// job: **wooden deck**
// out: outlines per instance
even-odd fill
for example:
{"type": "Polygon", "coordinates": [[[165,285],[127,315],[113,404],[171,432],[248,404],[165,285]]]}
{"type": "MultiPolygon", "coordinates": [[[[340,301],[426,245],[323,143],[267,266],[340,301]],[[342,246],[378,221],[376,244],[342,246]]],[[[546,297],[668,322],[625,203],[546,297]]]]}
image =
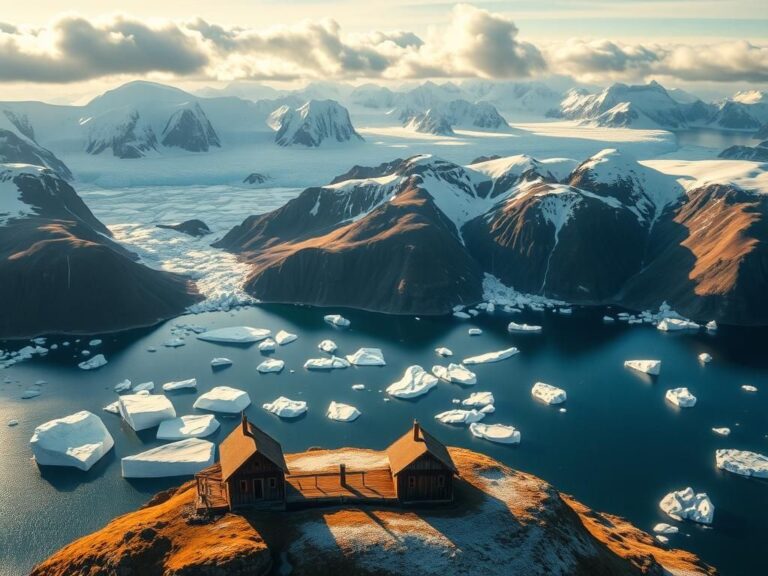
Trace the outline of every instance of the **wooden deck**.
{"type": "Polygon", "coordinates": [[[210,467],[202,471],[196,475],[197,485],[196,508],[198,511],[203,510],[216,511],[228,509],[228,503],[225,486],[222,480],[221,469],[221,465],[217,463],[210,467]],[[206,488],[205,492],[200,490],[204,484],[206,488]]]}
{"type": "Polygon", "coordinates": [[[317,504],[346,503],[384,502],[397,500],[393,481],[390,470],[386,468],[361,471],[347,470],[343,475],[343,482],[341,470],[316,473],[290,475],[286,477],[286,505],[291,506],[297,506],[317,504]]]}

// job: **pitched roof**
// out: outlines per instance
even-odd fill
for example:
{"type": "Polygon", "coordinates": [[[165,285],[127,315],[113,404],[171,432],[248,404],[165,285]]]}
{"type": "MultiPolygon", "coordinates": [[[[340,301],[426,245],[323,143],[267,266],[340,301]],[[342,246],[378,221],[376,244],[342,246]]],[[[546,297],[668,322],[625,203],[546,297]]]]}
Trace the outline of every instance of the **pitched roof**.
{"type": "Polygon", "coordinates": [[[418,423],[414,422],[414,427],[388,447],[386,451],[393,476],[395,476],[421,456],[428,453],[455,473],[458,471],[446,447],[421,427],[418,423]]]}
{"type": "Polygon", "coordinates": [[[219,449],[222,474],[222,479],[225,481],[238,471],[241,466],[253,455],[259,453],[288,474],[288,469],[281,446],[276,440],[252,424],[244,416],[241,424],[235,428],[221,444],[219,449]]]}

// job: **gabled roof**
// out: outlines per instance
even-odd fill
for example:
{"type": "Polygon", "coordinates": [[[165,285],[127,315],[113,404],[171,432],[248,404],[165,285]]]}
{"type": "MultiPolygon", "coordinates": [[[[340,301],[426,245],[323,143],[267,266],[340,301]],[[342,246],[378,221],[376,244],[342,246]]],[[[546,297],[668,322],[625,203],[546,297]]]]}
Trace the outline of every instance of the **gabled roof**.
{"type": "Polygon", "coordinates": [[[248,421],[244,415],[241,424],[234,429],[219,447],[222,478],[225,481],[238,471],[243,464],[257,452],[288,474],[288,469],[281,446],[277,441],[248,421]]]}
{"type": "Polygon", "coordinates": [[[394,477],[424,454],[429,454],[455,473],[459,473],[446,447],[420,426],[418,422],[414,422],[414,427],[388,447],[386,451],[390,464],[391,471],[394,477]]]}

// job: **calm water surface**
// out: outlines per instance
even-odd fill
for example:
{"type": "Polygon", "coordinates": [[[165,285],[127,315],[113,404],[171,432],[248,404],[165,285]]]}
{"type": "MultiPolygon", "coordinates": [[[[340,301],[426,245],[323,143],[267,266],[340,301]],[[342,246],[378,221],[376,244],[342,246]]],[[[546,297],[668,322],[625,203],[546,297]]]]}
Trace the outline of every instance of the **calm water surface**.
{"type": "Polygon", "coordinates": [[[690,128],[685,130],[676,131],[675,135],[680,146],[694,146],[717,149],[719,152],[733,145],[756,146],[760,140],[754,140],[752,132],[729,131],[706,128],[690,128]]]}
{"type": "MultiPolygon", "coordinates": [[[[114,516],[134,509],[159,490],[181,480],[126,481],[120,477],[119,458],[158,445],[153,432],[136,434],[101,407],[114,400],[113,386],[126,377],[137,383],[153,379],[158,388],[165,381],[196,377],[200,393],[220,384],[247,389],[253,402],[247,416],[281,441],[286,451],[299,451],[311,446],[384,448],[418,418],[444,442],[485,452],[516,468],[536,474],[596,509],[624,516],[645,530],[666,519],[656,504],[666,492],[688,486],[708,493],[716,506],[715,523],[708,528],[686,523],[671,544],[693,551],[728,575],[758,574],[765,569],[765,545],[768,532],[768,483],[723,473],[714,466],[714,450],[729,447],[768,453],[768,330],[722,328],[718,334],[663,334],[651,327],[601,324],[602,310],[576,311],[571,318],[550,313],[522,315],[522,320],[544,324],[542,335],[511,335],[506,332],[507,314],[485,315],[464,323],[453,320],[384,316],[355,311],[342,311],[352,322],[352,330],[339,331],[322,322],[323,310],[295,307],[268,307],[186,317],[177,320],[211,328],[244,324],[296,332],[300,340],[278,349],[274,356],[287,361],[283,374],[259,375],[254,368],[263,358],[256,346],[242,347],[205,343],[188,336],[186,346],[176,349],[162,348],[173,321],[155,329],[104,338],[102,350],[110,361],[106,367],[89,373],[77,369],[74,356],[90,338],[66,348],[0,372],[0,575],[19,575],[68,541],[101,527],[114,516]],[[83,409],[99,413],[115,439],[115,449],[88,473],[58,469],[40,470],[31,459],[28,442],[36,424],[83,409]],[[467,389],[444,383],[417,401],[384,401],[383,389],[413,363],[428,368],[441,361],[432,350],[444,344],[460,358],[516,345],[522,353],[504,362],[475,367],[479,384],[467,389]],[[485,421],[512,424],[522,431],[521,446],[501,446],[473,438],[466,428],[446,426],[433,420],[434,414],[452,407],[451,399],[486,390],[494,393],[497,411],[485,421]],[[307,372],[301,367],[307,358],[320,356],[316,343],[325,338],[334,338],[343,354],[365,345],[383,348],[388,365],[381,368],[361,367],[327,373],[307,372]],[[282,395],[309,402],[309,413],[295,422],[282,421],[262,410],[261,404],[282,395]],[[533,401],[529,389],[540,380],[568,390],[567,413],[533,401]],[[354,423],[329,422],[324,415],[331,399],[356,405],[364,414],[354,423]],[[687,385],[699,399],[696,408],[681,411],[663,400],[666,389],[687,385]],[[657,358],[663,361],[662,375],[654,380],[622,368],[629,358],[657,358]],[[47,381],[39,398],[20,400],[24,388],[40,379],[47,381]],[[232,358],[234,366],[213,373],[208,364],[215,355],[232,358]],[[710,431],[713,426],[731,426],[732,436],[723,439],[710,431]],[[700,366],[696,355],[706,351],[714,357],[712,364],[700,366]],[[483,336],[467,336],[469,326],[483,327],[483,336]],[[758,394],[743,392],[742,384],[758,385],[758,394]],[[365,383],[367,391],[351,391],[354,383],[365,383]],[[9,419],[19,419],[18,427],[6,427],[9,419]],[[145,351],[150,344],[159,347],[156,354],[145,351]],[[4,377],[20,382],[1,383],[4,377]]],[[[173,394],[177,414],[191,413],[196,393],[173,394]]],[[[221,418],[222,428],[211,440],[219,443],[237,422],[221,418]]]]}

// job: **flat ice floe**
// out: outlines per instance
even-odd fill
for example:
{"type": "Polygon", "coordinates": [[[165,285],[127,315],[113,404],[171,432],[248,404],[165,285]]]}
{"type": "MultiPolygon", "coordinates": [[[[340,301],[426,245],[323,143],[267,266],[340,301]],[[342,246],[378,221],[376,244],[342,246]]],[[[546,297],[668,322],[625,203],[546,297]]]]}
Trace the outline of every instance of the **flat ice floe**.
{"type": "Polygon", "coordinates": [[[329,354],[333,354],[338,348],[336,344],[333,340],[326,339],[322,341],[318,344],[318,349],[323,352],[325,352],[329,354]]]}
{"type": "Polygon", "coordinates": [[[132,385],[132,381],[125,379],[114,386],[114,392],[119,393],[126,392],[131,389],[132,385]]]}
{"type": "Polygon", "coordinates": [[[542,332],[542,327],[537,325],[521,324],[513,322],[510,322],[507,328],[510,333],[538,333],[542,332]]]}
{"type": "Polygon", "coordinates": [[[664,318],[657,324],[657,329],[661,331],[695,331],[700,329],[700,325],[689,320],[678,318],[664,318]]]}
{"type": "Polygon", "coordinates": [[[473,336],[475,336],[482,335],[483,331],[479,328],[472,328],[468,329],[468,335],[473,336]]]}
{"type": "Polygon", "coordinates": [[[468,398],[460,402],[463,406],[476,407],[484,407],[489,405],[493,405],[495,401],[493,394],[490,392],[476,392],[471,394],[468,398]]]}
{"type": "Polygon", "coordinates": [[[476,384],[477,380],[476,374],[469,370],[461,364],[450,363],[447,367],[439,365],[432,366],[432,373],[437,377],[447,382],[465,385],[472,385],[476,384]]]}
{"type": "Polygon", "coordinates": [[[559,404],[565,402],[567,398],[567,394],[563,389],[541,382],[536,382],[532,388],[531,392],[534,397],[543,402],[552,405],[559,404]]]}
{"type": "Polygon", "coordinates": [[[86,370],[90,370],[97,369],[106,365],[107,361],[103,354],[98,354],[87,360],[79,363],[78,366],[81,369],[86,370]]]}
{"type": "Polygon", "coordinates": [[[140,383],[132,387],[131,391],[135,394],[142,392],[149,392],[153,391],[155,386],[153,380],[152,381],[140,383]]]}
{"type": "Polygon", "coordinates": [[[270,358],[260,363],[257,367],[257,371],[261,373],[278,373],[282,371],[284,367],[284,361],[278,359],[270,358]]]}
{"type": "Polygon", "coordinates": [[[118,401],[119,403],[119,410],[122,417],[131,427],[134,431],[139,431],[157,426],[164,420],[175,418],[177,413],[169,399],[162,395],[151,395],[147,393],[145,394],[134,394],[121,396],[118,401]]]}
{"type": "Polygon", "coordinates": [[[221,357],[217,357],[212,359],[210,363],[212,367],[222,367],[231,365],[234,363],[229,358],[221,357]]]}
{"type": "Polygon", "coordinates": [[[435,419],[443,423],[450,424],[471,424],[481,421],[487,414],[481,410],[471,409],[472,410],[457,409],[453,409],[435,415],[435,419]]]}
{"type": "Polygon", "coordinates": [[[653,531],[658,534],[662,534],[669,535],[678,533],[679,529],[675,526],[671,525],[667,523],[658,523],[653,527],[653,531]]]}
{"type": "Polygon", "coordinates": [[[466,365],[482,364],[496,362],[503,360],[520,352],[515,346],[507,349],[487,353],[467,358],[464,359],[462,363],[466,365]]]}
{"type": "Polygon", "coordinates": [[[325,315],[324,320],[325,322],[337,327],[345,328],[350,326],[351,322],[347,319],[340,315],[336,314],[332,314],[330,315],[325,315]]]}
{"type": "Polygon", "coordinates": [[[698,523],[707,524],[711,524],[713,520],[715,508],[711,501],[706,493],[700,493],[696,494],[690,486],[685,489],[668,493],[660,502],[659,506],[667,515],[676,520],[690,520],[698,523]]]}
{"type": "Polygon", "coordinates": [[[758,453],[750,451],[731,449],[721,449],[716,451],[716,464],[718,468],[737,474],[748,477],[763,478],[768,478],[768,456],[758,453]]]}
{"type": "Polygon", "coordinates": [[[75,467],[86,472],[114,446],[114,440],[100,418],[88,411],[81,411],[74,414],[61,418],[49,421],[36,427],[30,441],[31,448],[38,465],[75,467]]]}
{"type": "Polygon", "coordinates": [[[208,441],[195,438],[190,438],[151,449],[135,455],[125,457],[121,459],[122,473],[123,478],[156,478],[182,476],[191,476],[214,463],[215,445],[208,441]]]}
{"type": "Polygon", "coordinates": [[[275,340],[278,345],[282,346],[292,342],[298,339],[298,337],[296,334],[290,333],[284,330],[280,330],[275,336],[275,340]]]}
{"type": "Polygon", "coordinates": [[[678,388],[667,390],[665,396],[666,400],[679,407],[686,408],[694,407],[697,401],[696,397],[685,387],[678,388]]]}
{"type": "Polygon", "coordinates": [[[170,391],[185,389],[196,389],[197,385],[197,381],[196,378],[191,378],[183,380],[167,382],[162,385],[162,389],[167,392],[170,391]]]}
{"type": "Polygon", "coordinates": [[[348,422],[354,421],[361,415],[360,411],[355,407],[347,404],[332,401],[329,406],[326,413],[327,418],[337,421],[348,422]]]}
{"type": "Polygon", "coordinates": [[[347,361],[354,365],[363,366],[382,366],[386,365],[382,351],[378,348],[359,348],[354,354],[346,356],[347,361]]]}
{"type": "Polygon", "coordinates": [[[752,385],[742,385],[741,387],[744,391],[748,392],[753,393],[758,391],[758,388],[752,385]]]}
{"type": "Polygon", "coordinates": [[[449,348],[443,347],[439,347],[435,349],[436,354],[437,354],[443,357],[448,357],[453,356],[453,352],[449,348]]]}
{"type": "Polygon", "coordinates": [[[512,426],[500,424],[492,424],[472,423],[469,428],[473,436],[485,439],[493,442],[505,444],[516,444],[520,443],[521,437],[521,433],[512,426]]]}
{"type": "Polygon", "coordinates": [[[437,385],[438,379],[424,370],[421,366],[413,365],[406,369],[403,378],[387,387],[386,392],[392,396],[403,399],[415,398],[425,394],[437,385]]]}
{"type": "Polygon", "coordinates": [[[731,432],[730,428],[726,427],[713,427],[712,430],[715,433],[721,436],[728,436],[731,432]]]}
{"type": "Polygon", "coordinates": [[[272,402],[263,404],[264,409],[282,418],[294,418],[299,416],[307,411],[307,403],[304,401],[295,401],[283,396],[281,396],[272,402]]]}
{"type": "Polygon", "coordinates": [[[306,361],[304,365],[304,369],[315,370],[327,370],[348,368],[351,364],[346,360],[336,356],[332,356],[329,358],[311,358],[306,361]]]}
{"type": "Polygon", "coordinates": [[[163,342],[163,346],[171,348],[175,348],[183,346],[186,344],[185,340],[182,338],[175,337],[167,340],[163,342]]]}
{"type": "Polygon", "coordinates": [[[205,415],[186,415],[176,418],[162,421],[158,428],[156,436],[158,440],[178,440],[188,438],[196,438],[208,436],[212,434],[218,430],[220,424],[214,415],[207,414],[205,415]]]}
{"type": "Polygon", "coordinates": [[[271,338],[267,338],[260,342],[259,341],[258,347],[260,351],[264,352],[268,352],[275,351],[277,344],[275,340],[271,338]]]}
{"type": "Polygon", "coordinates": [[[197,338],[204,341],[220,343],[233,343],[238,344],[258,342],[265,339],[271,335],[271,331],[267,329],[256,328],[245,326],[236,326],[211,330],[197,335],[197,338]]]}
{"type": "Polygon", "coordinates": [[[463,311],[460,310],[458,311],[453,312],[453,316],[458,319],[464,320],[469,319],[471,318],[470,314],[467,313],[463,311]]]}
{"type": "Polygon", "coordinates": [[[624,366],[650,375],[659,375],[661,367],[661,360],[628,360],[624,362],[624,366]]]}
{"type": "Polygon", "coordinates": [[[119,401],[115,401],[103,407],[103,410],[109,413],[118,415],[120,413],[119,410],[119,401]]]}
{"type": "Polygon", "coordinates": [[[205,393],[198,397],[193,406],[195,408],[216,412],[236,414],[241,412],[250,405],[251,401],[248,393],[242,390],[226,386],[218,386],[205,393]]]}

